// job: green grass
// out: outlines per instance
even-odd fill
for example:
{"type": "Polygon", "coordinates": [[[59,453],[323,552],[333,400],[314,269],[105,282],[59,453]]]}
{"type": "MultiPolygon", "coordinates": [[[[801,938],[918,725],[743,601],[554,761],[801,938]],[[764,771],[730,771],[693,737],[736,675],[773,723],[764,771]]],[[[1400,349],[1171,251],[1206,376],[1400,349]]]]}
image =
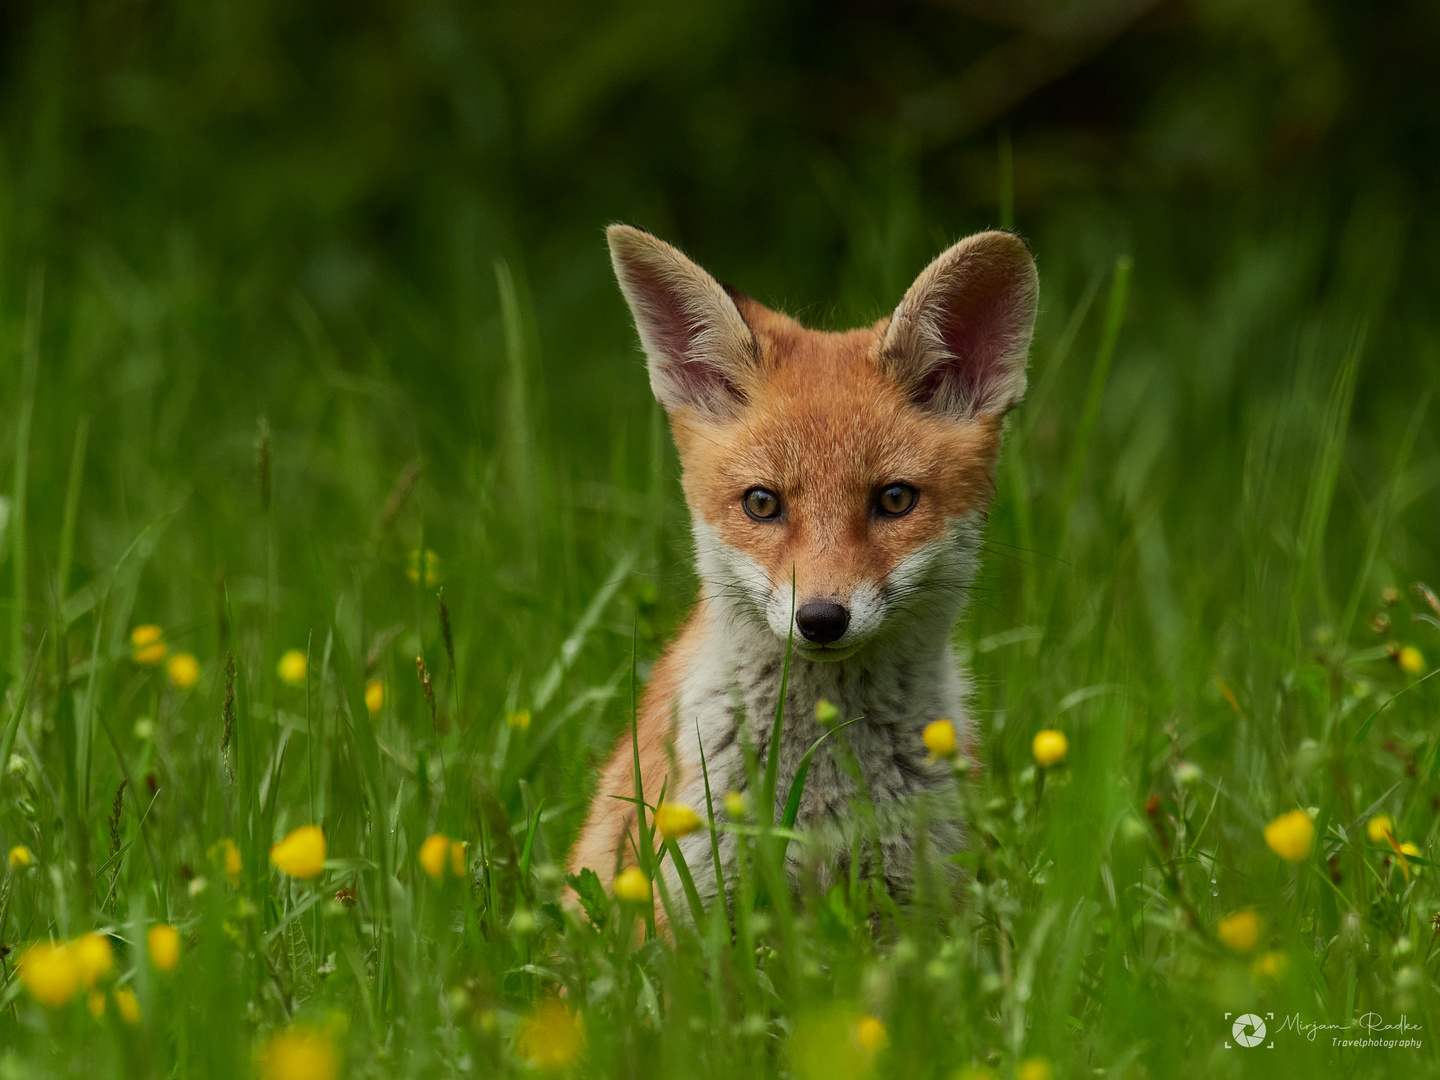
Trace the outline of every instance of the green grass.
{"type": "MultiPolygon", "coordinates": [[[[35,855],[0,884],[0,1076],[247,1076],[272,1033],[299,1024],[335,1041],[347,1076],[532,1075],[525,1054],[563,1046],[563,1022],[527,1035],[527,1019],[562,990],[584,1024],[577,1076],[951,1076],[967,1065],[1010,1077],[1021,1060],[1045,1058],[1058,1076],[1374,1076],[1439,1074],[1435,930],[1440,683],[1403,670],[1386,648],[1415,646],[1428,673],[1440,658],[1440,613],[1411,582],[1440,583],[1434,318],[1398,284],[1404,217],[1363,197],[1339,225],[1320,212],[1237,219],[1205,264],[1192,266],[1170,203],[1046,217],[1031,230],[1044,288],[1028,401],[1010,420],[981,583],[956,638],[973,678],[983,766],[965,781],[968,883],[954,904],[934,880],[903,908],[866,879],[792,900],[777,884],[782,845],[765,822],[714,822],[750,837],[733,920],[667,895],[682,924],[672,942],[635,935],[632,915],[591,892],[593,919],[561,908],[562,860],[593,787],[592,767],[631,722],[634,693],[695,593],[676,465],[594,233],[530,277],[517,260],[453,268],[453,303],[420,295],[397,277],[370,308],[319,305],[305,290],[244,292],[244,279],[182,235],[155,266],[130,265],[101,244],[41,269],[9,267],[0,319],[5,650],[0,839],[35,855]],[[111,935],[118,979],[138,995],[140,1024],[40,1005],[13,978],[20,949],[93,929],[111,935]],[[1421,1049],[1348,1050],[1277,1027],[1285,1016],[1336,1024],[1367,1012],[1420,1025],[1421,1049]],[[307,822],[324,824],[330,862],[317,880],[287,880],[267,863],[270,844],[307,822]],[[200,682],[183,692],[131,655],[130,630],[149,622],[203,665],[200,682]],[[1264,825],[1296,806],[1315,809],[1316,851],[1293,865],[1266,848],[1264,825]],[[468,881],[430,881],[416,859],[435,831],[468,844],[468,881]],[[1232,1013],[1274,1013],[1275,1050],[1225,1049],[1232,1013]],[[146,961],[145,932],[159,920],[181,929],[181,961],[168,973],[146,961]],[[1259,941],[1241,954],[1216,939],[1219,920],[1245,908],[1260,915],[1259,941]],[[1382,811],[1421,853],[1405,870],[1364,829],[1382,811]],[[1046,727],[1067,733],[1069,761],[1037,776],[1029,744],[1046,727]],[[887,1043],[870,1057],[852,1044],[862,1015],[883,1021],[887,1043]],[[303,686],[280,681],[276,664],[292,648],[310,657],[303,686]],[[244,864],[233,886],[211,849],[229,838],[244,864]],[[362,702],[371,679],[387,687],[374,719],[362,702]]],[[[904,282],[936,247],[921,206],[894,194],[888,226],[849,217],[834,325],[873,317],[898,296],[863,282],[904,282]]]]}

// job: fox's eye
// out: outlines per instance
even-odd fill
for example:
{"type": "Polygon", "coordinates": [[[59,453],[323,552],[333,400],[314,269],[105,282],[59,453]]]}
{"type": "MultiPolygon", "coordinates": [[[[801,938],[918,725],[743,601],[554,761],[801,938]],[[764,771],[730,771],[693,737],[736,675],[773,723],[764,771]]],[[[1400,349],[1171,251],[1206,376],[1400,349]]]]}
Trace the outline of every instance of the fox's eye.
{"type": "Polygon", "coordinates": [[[908,484],[892,484],[882,489],[877,498],[877,507],[882,516],[895,517],[902,516],[910,511],[916,503],[918,492],[908,484]]]}
{"type": "Polygon", "coordinates": [[[748,490],[743,497],[743,505],[748,516],[758,521],[771,520],[778,516],[780,509],[780,501],[778,495],[766,489],[757,487],[748,490]]]}

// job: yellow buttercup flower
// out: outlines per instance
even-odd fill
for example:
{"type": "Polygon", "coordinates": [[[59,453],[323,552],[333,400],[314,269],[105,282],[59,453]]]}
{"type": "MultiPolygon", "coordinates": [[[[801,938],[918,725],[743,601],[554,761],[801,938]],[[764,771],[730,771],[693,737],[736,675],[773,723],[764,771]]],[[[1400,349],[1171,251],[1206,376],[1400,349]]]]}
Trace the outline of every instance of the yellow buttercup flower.
{"type": "Polygon", "coordinates": [[[1017,1080],[1054,1080],[1054,1071],[1049,1061],[1043,1058],[1036,1057],[1023,1060],[1017,1064],[1015,1074],[1017,1080]]]}
{"type": "Polygon", "coordinates": [[[418,855],[418,861],[426,874],[437,881],[443,877],[450,857],[450,839],[442,833],[434,833],[422,843],[418,855]]]}
{"type": "Polygon", "coordinates": [[[198,661],[191,653],[181,652],[172,656],[167,663],[167,670],[171,684],[178,689],[187,689],[191,687],[199,680],[201,673],[201,667],[198,661]]]}
{"type": "Polygon", "coordinates": [[[743,820],[746,814],[747,806],[744,794],[737,790],[732,790],[724,797],[724,805],[727,814],[736,821],[743,820]]]}
{"type": "Polygon", "coordinates": [[[114,958],[112,945],[109,938],[94,932],[83,935],[71,944],[78,975],[81,985],[87,988],[93,987],[99,980],[109,975],[114,968],[114,958]]]}
{"type": "Polygon", "coordinates": [[[172,971],[178,963],[180,951],[180,937],[176,928],[168,924],[157,924],[149,929],[147,936],[147,942],[150,958],[155,967],[162,971],[172,971]]]}
{"type": "Polygon", "coordinates": [[[61,943],[44,942],[30,947],[20,957],[18,971],[22,983],[33,997],[48,1008],[60,1008],[70,1001],[80,986],[80,972],[73,950],[61,943]]]}
{"type": "Polygon", "coordinates": [[[106,998],[104,992],[97,990],[92,990],[88,992],[87,1001],[87,1007],[92,1016],[98,1019],[103,1016],[106,1005],[106,998]]]}
{"type": "Polygon", "coordinates": [[[451,870],[457,879],[465,879],[468,867],[467,844],[459,841],[452,841],[450,848],[451,870]]]}
{"type": "Polygon", "coordinates": [[[1232,914],[1220,920],[1216,928],[1217,937],[1229,948],[1237,952],[1249,952],[1258,941],[1260,930],[1260,921],[1258,916],[1253,910],[1247,909],[1232,914]]]}
{"type": "Polygon", "coordinates": [[[326,854],[326,841],[322,830],[316,825],[303,825],[293,830],[282,840],[270,848],[270,860],[281,871],[291,877],[305,879],[315,877],[323,871],[326,854]]]}
{"type": "Polygon", "coordinates": [[[131,988],[122,986],[115,989],[113,993],[117,1009],[122,1019],[128,1024],[133,1026],[139,1023],[141,1016],[140,1008],[137,996],[131,988]]]}
{"type": "Polygon", "coordinates": [[[243,866],[240,853],[234,841],[228,838],[224,838],[210,847],[209,853],[212,860],[223,863],[224,872],[229,883],[233,886],[238,884],[243,866]]]}
{"type": "Polygon", "coordinates": [[[1310,852],[1313,844],[1315,829],[1309,813],[1302,809],[1296,809],[1280,816],[1266,826],[1264,832],[1266,843],[1275,853],[1288,861],[1299,862],[1305,859],[1310,852]]]}
{"type": "Polygon", "coordinates": [[[1401,648],[1396,656],[1397,662],[1403,671],[1411,675],[1421,675],[1425,669],[1425,661],[1419,650],[1413,646],[1406,646],[1401,648]]]}
{"type": "Polygon", "coordinates": [[[1420,857],[1422,853],[1418,846],[1410,842],[1404,842],[1399,845],[1399,849],[1402,854],[1407,857],[1420,857]]]}
{"type": "Polygon", "coordinates": [[[614,880],[613,885],[614,895],[620,900],[635,903],[641,903],[651,900],[651,881],[638,867],[630,867],[621,872],[614,880]]]}
{"type": "Polygon", "coordinates": [[[1254,961],[1251,969],[1253,977],[1277,980],[1284,975],[1288,967],[1288,959],[1283,953],[1276,951],[1271,951],[1263,954],[1254,961]]]}
{"type": "Polygon", "coordinates": [[[863,1015],[858,1020],[855,1030],[855,1039],[864,1055],[868,1057],[876,1054],[888,1044],[888,1036],[884,1023],[874,1015],[863,1015]]]}
{"type": "MultiPolygon", "coordinates": [[[[425,570],[425,584],[432,587],[438,585],[441,579],[440,562],[439,556],[433,550],[427,549],[424,554],[425,570]]],[[[417,549],[410,552],[406,572],[406,576],[413,582],[418,582],[419,577],[420,553],[417,549]]]]}
{"type": "Polygon", "coordinates": [[[277,664],[277,673],[279,678],[288,685],[295,687],[305,686],[308,665],[305,653],[297,649],[290,649],[283,654],[277,664]]]}
{"type": "Polygon", "coordinates": [[[507,714],[506,721],[509,727],[522,731],[527,731],[531,723],[531,712],[528,710],[520,710],[511,712],[507,714]]]}
{"type": "Polygon", "coordinates": [[[1068,753],[1068,740],[1062,732],[1052,729],[1045,729],[1036,734],[1032,742],[1032,752],[1035,759],[1041,767],[1050,767],[1065,760],[1068,753]]]}
{"type": "Polygon", "coordinates": [[[13,870],[25,869],[33,864],[33,855],[29,848],[24,845],[16,845],[9,850],[8,857],[8,865],[13,870]]]}
{"type": "Polygon", "coordinates": [[[144,624],[134,628],[131,635],[132,649],[132,657],[136,663],[148,666],[159,665],[166,657],[168,648],[163,639],[163,631],[158,625],[144,624]]]}
{"type": "Polygon", "coordinates": [[[662,802],[656,809],[654,819],[656,829],[666,841],[677,839],[698,830],[702,824],[700,817],[690,806],[680,803],[662,802]]]}
{"type": "Polygon", "coordinates": [[[958,752],[957,737],[953,723],[947,719],[937,719],[927,724],[922,733],[922,741],[933,758],[942,759],[954,758],[958,752]]]}
{"type": "Polygon", "coordinates": [[[339,1054],[330,1035],[324,1031],[298,1026],[274,1033],[259,1056],[263,1080],[335,1080],[339,1071],[339,1054]]]}
{"type": "Polygon", "coordinates": [[[1379,844],[1385,842],[1387,835],[1393,835],[1393,821],[1388,815],[1380,814],[1369,819],[1366,828],[1367,837],[1373,843],[1379,844]]]}
{"type": "Polygon", "coordinates": [[[371,679],[366,682],[364,694],[364,699],[367,711],[372,715],[378,714],[382,709],[386,695],[385,683],[379,679],[371,679]]]}
{"type": "Polygon", "coordinates": [[[558,1072],[566,1069],[578,1059],[584,1047],[584,1029],[579,1016],[564,1003],[554,998],[542,1003],[521,1026],[516,1043],[518,1053],[532,1065],[546,1071],[558,1072]]]}

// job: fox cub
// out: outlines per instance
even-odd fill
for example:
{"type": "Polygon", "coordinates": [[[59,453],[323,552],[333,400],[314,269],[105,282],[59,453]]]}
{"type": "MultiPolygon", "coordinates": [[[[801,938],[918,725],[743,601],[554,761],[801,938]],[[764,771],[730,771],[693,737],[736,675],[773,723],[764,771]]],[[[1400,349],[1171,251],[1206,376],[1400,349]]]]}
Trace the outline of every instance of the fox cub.
{"type": "MultiPolygon", "coordinates": [[[[674,247],[639,229],[617,224],[607,230],[613,267],[640,334],[654,394],[667,411],[683,468],[683,486],[692,519],[701,596],[681,632],[655,665],[638,716],[639,760],[645,798],[687,803],[705,817],[702,748],[715,800],[747,786],[746,746],[767,754],[788,639],[794,644],[780,750],[778,799],[783,802],[800,758],[820,734],[815,705],[827,699],[850,724],[842,733],[846,750],[817,752],[805,786],[798,824],[818,835],[835,830],[857,792],[856,766],[879,827],[877,864],[891,893],[905,895],[913,882],[913,799],[953,784],[951,769],[927,759],[921,731],[932,719],[949,718],[966,753],[971,729],[951,636],[976,570],[1005,413],[1022,399],[1038,293],[1037,271],[1024,242],[1007,232],[984,232],[955,243],[923,270],[891,315],[868,327],[837,333],[814,331],[723,286],[674,247]]],[[[633,750],[628,732],[604,769],[569,867],[595,869],[604,881],[634,859],[633,750]]],[[[699,892],[708,899],[717,892],[708,832],[701,829],[680,842],[699,892]]],[[[848,871],[849,843],[838,842],[808,866],[822,888],[848,871]]],[[[941,820],[938,843],[960,843],[959,822],[941,820]]],[[[721,833],[722,866],[735,858],[733,838],[721,833]]]]}

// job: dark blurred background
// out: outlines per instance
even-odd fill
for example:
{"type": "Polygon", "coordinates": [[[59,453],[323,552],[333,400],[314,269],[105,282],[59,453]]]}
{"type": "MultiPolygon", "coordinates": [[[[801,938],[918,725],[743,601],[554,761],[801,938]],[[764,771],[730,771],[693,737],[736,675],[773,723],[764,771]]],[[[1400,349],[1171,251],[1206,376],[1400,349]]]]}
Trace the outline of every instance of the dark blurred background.
{"type": "MultiPolygon", "coordinates": [[[[940,242],[1000,220],[1000,143],[1013,145],[1014,223],[1040,242],[1057,220],[1077,221],[1116,251],[1149,241],[1203,282],[1232,234],[1305,213],[1347,218],[1359,196],[1396,208],[1408,234],[1403,281],[1420,296],[1435,295],[1436,215],[1424,211],[1440,183],[1440,8],[1423,0],[1390,3],[1107,0],[794,3],[328,3],[11,0],[0,14],[0,189],[6,313],[15,318],[25,269],[39,260],[60,274],[98,251],[145,277],[190,258],[214,277],[205,295],[253,317],[253,363],[263,372],[275,345],[262,339],[269,311],[299,292],[327,319],[401,318],[411,308],[480,330],[496,307],[489,261],[500,254],[523,268],[539,307],[540,336],[573,341],[577,323],[600,317],[595,333],[615,343],[624,323],[611,298],[599,229],[611,219],[633,220],[677,241],[726,279],[821,322],[885,309],[940,242]]],[[[400,364],[436,388],[465,357],[426,353],[422,343],[400,364]]]]}

